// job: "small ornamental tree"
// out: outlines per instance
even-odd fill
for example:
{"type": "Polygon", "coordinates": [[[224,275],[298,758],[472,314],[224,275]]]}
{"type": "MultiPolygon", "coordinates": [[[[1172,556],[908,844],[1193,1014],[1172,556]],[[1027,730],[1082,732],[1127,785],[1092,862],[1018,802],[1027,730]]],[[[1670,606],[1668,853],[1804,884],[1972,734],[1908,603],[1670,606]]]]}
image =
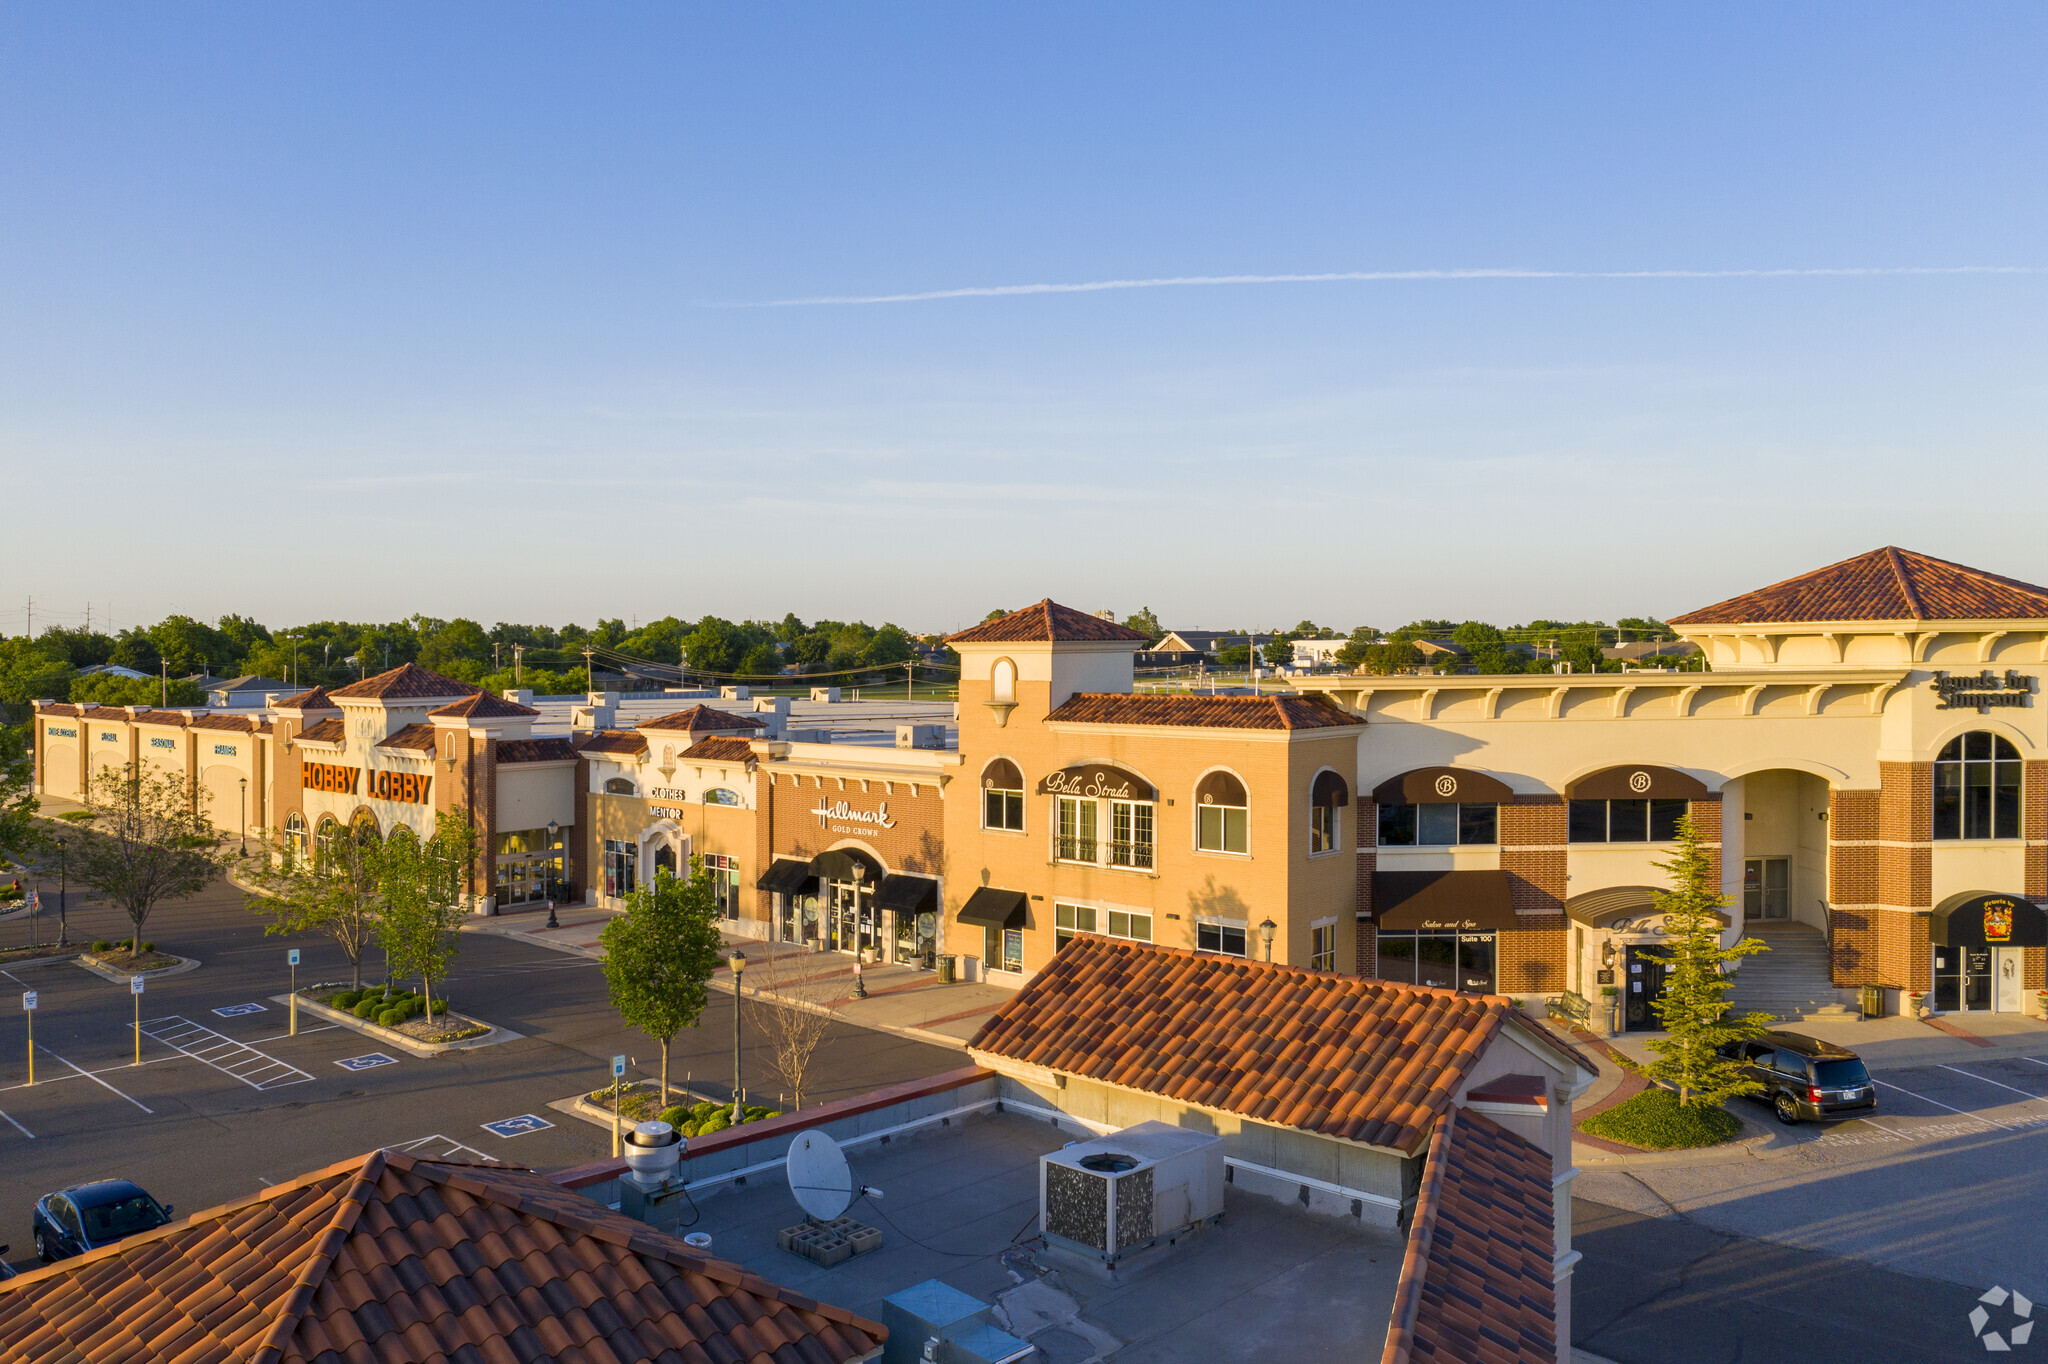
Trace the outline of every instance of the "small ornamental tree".
{"type": "Polygon", "coordinates": [[[353,988],[361,990],[361,963],[379,927],[381,904],[379,885],[381,848],[372,836],[338,831],[318,845],[309,856],[283,835],[274,835],[273,857],[260,860],[248,877],[263,893],[246,896],[249,910],[267,919],[266,935],[325,934],[334,940],[350,962],[353,988]]]}
{"type": "Polygon", "coordinates": [[[718,928],[719,907],[710,875],[700,858],[693,858],[689,880],[678,879],[664,869],[626,896],[626,913],[609,921],[602,932],[603,966],[610,999],[625,1021],[658,1042],[661,1050],[660,1105],[668,1107],[670,1045],[677,1032],[696,1024],[707,1002],[709,981],[718,964],[722,944],[718,928]]]}
{"type": "Polygon", "coordinates": [[[395,829],[377,854],[379,892],[383,901],[381,935],[390,955],[394,974],[420,976],[429,1021],[433,1016],[432,984],[444,977],[459,948],[458,926],[469,911],[468,887],[478,853],[479,835],[464,809],[437,811],[433,835],[423,841],[406,828],[395,829]]]}
{"type": "Polygon", "coordinates": [[[825,987],[805,984],[784,954],[769,952],[747,974],[759,973],[760,990],[771,1002],[769,1007],[749,1010],[748,1017],[765,1038],[775,1071],[792,1086],[795,1110],[801,1108],[806,1089],[812,1087],[818,1051],[830,1031],[835,1018],[824,1006],[825,987]]]}
{"type": "Polygon", "coordinates": [[[104,768],[93,775],[86,798],[95,818],[83,827],[69,858],[69,876],[126,911],[134,927],[133,949],[139,947],[142,931],[153,909],[164,901],[189,898],[205,888],[224,859],[215,831],[200,805],[205,793],[179,774],[126,765],[104,768]]]}
{"type": "Polygon", "coordinates": [[[31,793],[33,765],[28,726],[0,726],[0,866],[11,860],[18,860],[38,842],[34,824],[38,802],[31,793]]]}
{"type": "Polygon", "coordinates": [[[1665,994],[1651,1004],[1667,1035],[1644,1043],[1659,1059],[1630,1068],[1677,1091],[1681,1104],[1720,1106],[1733,1097],[1761,1092],[1761,1083],[1744,1078],[1742,1065],[1719,1055],[1723,1046],[1761,1036],[1773,1019],[1765,1013],[1728,1017],[1725,996],[1733,984],[1723,965],[1769,948],[1754,938],[1743,938],[1731,947],[1721,947],[1722,920],[1717,912],[1726,901],[1714,883],[1712,868],[1689,813],[1679,821],[1676,856],[1659,865],[1672,876],[1673,890],[1654,894],[1655,908],[1665,916],[1665,994]]]}

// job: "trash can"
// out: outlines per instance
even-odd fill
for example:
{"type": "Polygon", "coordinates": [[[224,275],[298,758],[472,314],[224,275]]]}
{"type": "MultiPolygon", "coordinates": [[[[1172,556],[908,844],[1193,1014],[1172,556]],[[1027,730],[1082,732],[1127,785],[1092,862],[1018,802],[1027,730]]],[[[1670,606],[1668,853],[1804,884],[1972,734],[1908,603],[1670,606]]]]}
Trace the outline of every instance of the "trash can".
{"type": "Polygon", "coordinates": [[[1866,984],[1861,987],[1861,1011],[1864,1019],[1878,1019],[1884,1017],[1884,987],[1880,985],[1866,984]]]}
{"type": "Polygon", "coordinates": [[[940,984],[953,983],[955,979],[955,957],[942,954],[936,957],[937,978],[940,984]]]}

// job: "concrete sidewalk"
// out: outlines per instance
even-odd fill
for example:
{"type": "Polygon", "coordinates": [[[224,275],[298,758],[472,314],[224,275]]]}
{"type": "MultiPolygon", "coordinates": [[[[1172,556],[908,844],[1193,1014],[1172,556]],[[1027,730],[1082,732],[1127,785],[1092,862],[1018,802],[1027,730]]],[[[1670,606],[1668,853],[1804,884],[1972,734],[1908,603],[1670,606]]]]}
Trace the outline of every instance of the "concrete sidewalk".
{"type": "MultiPolygon", "coordinates": [[[[786,1005],[823,1011],[846,1023],[958,1048],[1015,993],[1009,989],[980,983],[940,984],[936,974],[911,965],[877,964],[861,971],[866,998],[855,998],[854,958],[836,953],[810,951],[803,946],[727,935],[726,947],[744,952],[748,960],[742,992],[749,999],[777,998],[786,1005]]],[[[613,912],[581,904],[557,908],[558,929],[546,929],[546,912],[527,911],[469,920],[463,931],[495,935],[594,960],[602,957],[600,937],[613,912]]],[[[730,970],[721,965],[711,984],[715,990],[732,990],[730,970]]]]}

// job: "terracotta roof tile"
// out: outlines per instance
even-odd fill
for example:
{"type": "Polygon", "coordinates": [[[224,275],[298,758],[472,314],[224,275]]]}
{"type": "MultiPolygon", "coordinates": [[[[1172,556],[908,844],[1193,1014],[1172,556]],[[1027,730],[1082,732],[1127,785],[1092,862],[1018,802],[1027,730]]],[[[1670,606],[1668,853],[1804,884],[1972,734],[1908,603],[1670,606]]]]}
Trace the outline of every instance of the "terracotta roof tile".
{"type": "Polygon", "coordinates": [[[970,1049],[1252,1118],[1408,1152],[1417,1149],[1511,1009],[1510,1001],[1083,935],[1072,940],[975,1034],[970,1049]]]}
{"type": "Polygon", "coordinates": [[[2048,619],[2048,589],[1921,554],[1889,546],[1671,619],[1671,625],[1763,624],[1838,621],[2048,619]]]}
{"type": "Polygon", "coordinates": [[[302,731],[298,737],[305,741],[334,743],[342,741],[346,735],[344,722],[336,717],[316,722],[302,731]]]}
{"type": "Polygon", "coordinates": [[[264,733],[270,730],[269,723],[251,715],[234,715],[211,713],[191,717],[190,727],[197,729],[222,730],[249,733],[264,733]]]}
{"type": "MultiPolygon", "coordinates": [[[[438,743],[434,726],[428,723],[414,723],[401,728],[379,742],[376,747],[383,748],[434,753],[437,749],[438,743]]],[[[322,724],[340,724],[340,721],[327,721],[322,724]]]]}
{"type": "Polygon", "coordinates": [[[481,692],[481,688],[423,668],[413,663],[405,663],[398,667],[334,690],[329,695],[337,699],[371,699],[398,700],[469,697],[481,692]]]}
{"type": "Polygon", "coordinates": [[[180,711],[143,707],[135,709],[130,715],[131,721],[135,723],[153,724],[188,728],[193,718],[180,711]]]}
{"type": "Polygon", "coordinates": [[[948,636],[947,643],[1026,642],[1130,642],[1142,645],[1150,643],[1150,636],[1109,620],[1058,604],[1047,598],[1031,606],[948,636]]]}
{"type": "Polygon", "coordinates": [[[430,710],[429,715],[440,717],[486,718],[527,718],[539,715],[539,711],[485,691],[480,691],[463,700],[430,710]]]}
{"type": "Polygon", "coordinates": [[[695,762],[714,762],[743,763],[753,761],[754,755],[748,740],[724,737],[700,739],[679,755],[679,760],[695,762]]]}
{"type": "Polygon", "coordinates": [[[250,1360],[637,1359],[659,1354],[652,1343],[664,1341],[679,1359],[759,1359],[772,1339],[776,1357],[839,1364],[873,1352],[887,1333],[877,1324],[788,1292],[567,1191],[531,1171],[418,1160],[379,1151],[128,1241],[26,1274],[0,1291],[0,1355],[10,1359],[122,1360],[143,1364],[238,1364],[250,1360]]]}
{"type": "Polygon", "coordinates": [[[330,695],[323,687],[317,686],[280,700],[277,704],[277,709],[296,709],[303,710],[326,709],[338,709],[330,695]]]}
{"type": "Polygon", "coordinates": [[[565,760],[574,759],[576,750],[568,738],[547,738],[498,741],[495,757],[500,764],[565,760]]]}
{"type": "Polygon", "coordinates": [[[648,742],[644,735],[632,732],[606,730],[592,732],[575,743],[576,752],[583,753],[624,754],[645,754],[648,750],[648,742]]]}
{"type": "Polygon", "coordinates": [[[1442,1118],[1433,1134],[1412,1219],[1381,1364],[1418,1364],[1422,1361],[1553,1361],[1557,1358],[1553,1259],[1555,1240],[1551,1158],[1545,1151],[1470,1110],[1455,1110],[1442,1118]]]}
{"type": "Polygon", "coordinates": [[[1123,693],[1077,693],[1047,715],[1047,722],[1151,725],[1155,726],[1282,730],[1347,727],[1364,724],[1321,696],[1288,694],[1247,696],[1148,695],[1123,693]]]}
{"type": "Polygon", "coordinates": [[[635,728],[640,730],[701,731],[735,731],[750,732],[767,728],[766,722],[753,716],[717,710],[700,704],[685,710],[639,723],[635,728]]]}

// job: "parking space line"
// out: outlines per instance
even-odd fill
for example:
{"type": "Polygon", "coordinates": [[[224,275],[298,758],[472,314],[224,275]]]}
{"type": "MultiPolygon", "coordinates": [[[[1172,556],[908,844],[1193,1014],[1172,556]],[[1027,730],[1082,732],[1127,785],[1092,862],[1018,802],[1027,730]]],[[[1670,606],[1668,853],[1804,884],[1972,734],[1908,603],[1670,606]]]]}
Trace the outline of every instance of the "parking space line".
{"type": "Polygon", "coordinates": [[[2021,1095],[2026,1099],[2037,1102],[2048,1102],[2048,1098],[2044,1098],[2013,1086],[1953,1066],[1942,1064],[1941,1068],[1950,1070],[2021,1095]]]}
{"type": "Polygon", "coordinates": [[[1891,1088],[1950,1112],[1978,1121],[2002,1130],[2009,1130],[2004,1124],[1976,1113],[1955,1108],[1891,1083],[1873,1078],[1873,1083],[1891,1088]]]}
{"type": "Polygon", "coordinates": [[[300,1069],[179,1016],[169,1016],[144,1022],[143,1034],[258,1090],[311,1081],[316,1077],[300,1069]],[[236,1058],[231,1066],[213,1058],[234,1055],[239,1050],[249,1056],[236,1058]],[[260,1080],[253,1078],[273,1071],[280,1072],[260,1080]]]}
{"type": "Polygon", "coordinates": [[[126,1100],[146,1113],[153,1114],[155,1111],[102,1079],[97,1075],[81,1068],[51,1050],[45,1045],[37,1044],[39,1048],[65,1065],[78,1074],[84,1076],[126,1100]]]}
{"type": "Polygon", "coordinates": [[[0,1110],[0,1119],[4,1119],[24,1136],[29,1139],[34,1139],[34,1134],[27,1129],[3,1110],[0,1110]]]}
{"type": "Polygon", "coordinates": [[[413,1154],[430,1143],[439,1143],[447,1149],[440,1149],[427,1158],[436,1159],[445,1159],[461,1154],[481,1162],[496,1164],[502,1163],[492,1156],[440,1134],[432,1135],[385,1147],[385,1150],[413,1154]]]}

